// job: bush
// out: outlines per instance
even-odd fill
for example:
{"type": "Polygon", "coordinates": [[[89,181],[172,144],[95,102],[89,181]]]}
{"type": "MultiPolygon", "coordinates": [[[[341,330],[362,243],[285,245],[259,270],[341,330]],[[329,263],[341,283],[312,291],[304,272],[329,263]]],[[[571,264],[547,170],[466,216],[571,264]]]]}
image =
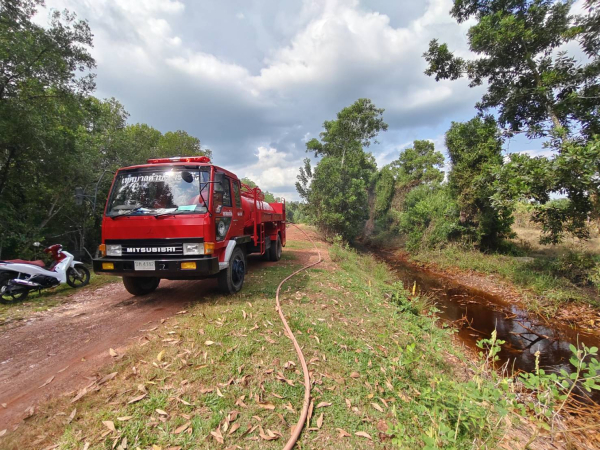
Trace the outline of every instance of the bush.
{"type": "Polygon", "coordinates": [[[416,250],[442,247],[452,240],[460,236],[462,228],[459,222],[459,208],[448,189],[445,185],[423,185],[415,188],[406,195],[404,209],[399,215],[398,231],[405,234],[407,238],[406,246],[410,250],[416,250]]]}

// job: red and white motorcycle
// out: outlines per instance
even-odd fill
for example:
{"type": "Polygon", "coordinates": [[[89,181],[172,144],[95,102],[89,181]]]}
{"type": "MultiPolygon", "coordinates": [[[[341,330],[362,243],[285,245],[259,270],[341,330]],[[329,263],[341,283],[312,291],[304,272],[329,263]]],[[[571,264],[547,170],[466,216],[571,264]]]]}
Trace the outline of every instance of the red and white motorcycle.
{"type": "Polygon", "coordinates": [[[30,291],[39,291],[65,283],[74,288],[82,287],[88,284],[90,279],[90,272],[82,263],[75,260],[73,255],[62,250],[62,245],[56,243],[43,251],[50,254],[53,260],[52,264],[47,269],[43,260],[30,261],[22,260],[0,260],[0,303],[11,303],[24,300],[28,295],[30,291]]]}

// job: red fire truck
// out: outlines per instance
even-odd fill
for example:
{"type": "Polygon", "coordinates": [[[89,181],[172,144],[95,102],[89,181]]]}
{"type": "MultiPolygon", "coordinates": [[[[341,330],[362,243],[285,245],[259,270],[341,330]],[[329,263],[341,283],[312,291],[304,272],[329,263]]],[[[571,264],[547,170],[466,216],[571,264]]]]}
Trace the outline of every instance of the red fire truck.
{"type": "Polygon", "coordinates": [[[272,261],[279,261],[286,242],[286,218],[285,203],[266,203],[260,188],[243,185],[235,174],[212,164],[207,156],[149,159],[148,164],[122,168],[116,173],[105,209],[102,226],[101,256],[93,261],[94,272],[121,276],[126,289],[133,295],[148,294],[157,288],[161,279],[182,280],[217,277],[220,290],[229,294],[237,292],[242,288],[247,268],[247,255],[254,253],[262,255],[272,261]]]}

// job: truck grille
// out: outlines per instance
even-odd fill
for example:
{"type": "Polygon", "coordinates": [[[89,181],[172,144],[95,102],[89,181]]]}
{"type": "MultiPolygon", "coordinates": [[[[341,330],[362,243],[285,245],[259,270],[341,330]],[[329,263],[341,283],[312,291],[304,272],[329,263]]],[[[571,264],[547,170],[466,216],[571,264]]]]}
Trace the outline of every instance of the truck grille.
{"type": "Polygon", "coordinates": [[[149,257],[159,257],[163,258],[174,257],[179,257],[183,256],[183,241],[188,242],[202,242],[203,239],[196,238],[194,239],[174,240],[168,239],[142,240],[106,240],[106,244],[121,244],[122,248],[122,257],[130,259],[143,259],[149,257]]]}

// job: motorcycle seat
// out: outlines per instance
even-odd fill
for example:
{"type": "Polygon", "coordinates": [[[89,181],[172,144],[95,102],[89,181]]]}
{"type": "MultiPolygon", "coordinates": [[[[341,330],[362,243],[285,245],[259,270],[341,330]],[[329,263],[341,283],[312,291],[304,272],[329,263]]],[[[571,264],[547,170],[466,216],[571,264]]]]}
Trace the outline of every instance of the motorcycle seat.
{"type": "Polygon", "coordinates": [[[15,260],[5,260],[5,262],[15,263],[28,264],[34,265],[45,269],[45,265],[44,261],[40,260],[31,261],[18,259],[13,259],[15,260]]]}

